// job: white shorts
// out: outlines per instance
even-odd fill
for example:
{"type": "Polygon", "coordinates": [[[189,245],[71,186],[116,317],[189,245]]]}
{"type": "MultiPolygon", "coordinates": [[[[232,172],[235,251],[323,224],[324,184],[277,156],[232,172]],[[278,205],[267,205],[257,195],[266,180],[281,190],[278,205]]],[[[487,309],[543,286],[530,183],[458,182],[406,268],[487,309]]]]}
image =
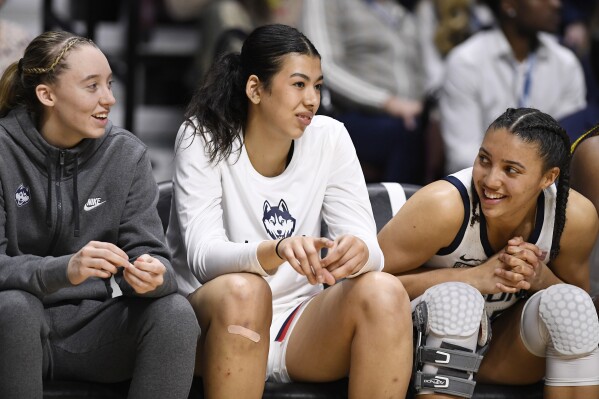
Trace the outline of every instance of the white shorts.
{"type": "Polygon", "coordinates": [[[315,296],[311,296],[299,305],[277,314],[273,314],[273,318],[270,330],[270,341],[267,366],[267,370],[266,381],[286,383],[292,382],[288,374],[286,364],[286,353],[289,337],[301,315],[309,303],[315,296]]]}

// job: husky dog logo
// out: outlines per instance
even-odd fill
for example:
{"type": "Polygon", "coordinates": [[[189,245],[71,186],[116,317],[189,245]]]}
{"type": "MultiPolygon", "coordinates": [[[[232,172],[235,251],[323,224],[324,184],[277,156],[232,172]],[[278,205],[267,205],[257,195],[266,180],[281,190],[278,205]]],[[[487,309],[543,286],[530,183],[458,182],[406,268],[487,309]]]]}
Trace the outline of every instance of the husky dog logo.
{"type": "Polygon", "coordinates": [[[270,205],[268,201],[264,201],[263,212],[263,223],[267,232],[272,239],[279,239],[289,237],[293,234],[295,227],[296,219],[292,217],[284,200],[282,198],[278,205],[274,207],[270,205]]]}
{"type": "Polygon", "coordinates": [[[15,193],[15,197],[16,203],[18,207],[21,207],[27,204],[30,200],[30,191],[29,187],[25,186],[22,183],[17,189],[15,193]]]}

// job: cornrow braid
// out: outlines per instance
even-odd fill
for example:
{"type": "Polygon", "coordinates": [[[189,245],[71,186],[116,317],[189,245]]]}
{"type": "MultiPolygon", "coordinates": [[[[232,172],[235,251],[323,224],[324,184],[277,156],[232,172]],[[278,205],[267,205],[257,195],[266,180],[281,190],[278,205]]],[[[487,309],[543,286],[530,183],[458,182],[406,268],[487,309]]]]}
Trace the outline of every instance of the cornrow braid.
{"type": "Polygon", "coordinates": [[[53,71],[58,64],[62,59],[67,52],[76,44],[80,42],[89,42],[89,40],[79,37],[74,37],[68,41],[50,66],[44,68],[36,67],[31,68],[23,69],[23,73],[30,74],[44,74],[53,71]]]}
{"type": "MultiPolygon", "coordinates": [[[[560,249],[560,241],[566,221],[566,208],[569,195],[570,181],[569,167],[560,168],[561,172],[557,184],[557,189],[556,210],[553,235],[551,252],[550,253],[550,260],[555,259],[559,253],[560,249]]],[[[570,155],[568,158],[568,165],[570,164],[570,155]]]]}
{"type": "Polygon", "coordinates": [[[555,259],[560,250],[560,241],[566,221],[566,209],[570,185],[570,161],[571,157],[569,137],[564,129],[551,116],[536,109],[528,108],[522,108],[516,109],[510,108],[489,126],[488,131],[500,129],[505,129],[521,138],[524,142],[537,144],[540,157],[543,161],[543,170],[546,171],[554,167],[558,167],[560,171],[557,183],[556,206],[552,245],[550,253],[550,260],[555,259]]]}

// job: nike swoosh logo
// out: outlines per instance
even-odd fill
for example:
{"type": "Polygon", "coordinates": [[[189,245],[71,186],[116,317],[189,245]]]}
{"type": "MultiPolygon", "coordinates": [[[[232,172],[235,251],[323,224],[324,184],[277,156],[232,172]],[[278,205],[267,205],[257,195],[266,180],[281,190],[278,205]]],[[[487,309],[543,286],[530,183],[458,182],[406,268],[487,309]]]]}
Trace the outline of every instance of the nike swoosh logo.
{"type": "Polygon", "coordinates": [[[459,259],[465,262],[482,262],[482,260],[474,258],[472,258],[470,259],[465,257],[465,255],[463,255],[459,257],[459,259]]]}
{"type": "Polygon", "coordinates": [[[86,204],[84,207],[84,211],[89,211],[105,203],[106,201],[98,203],[97,204],[91,205],[86,204]]]}

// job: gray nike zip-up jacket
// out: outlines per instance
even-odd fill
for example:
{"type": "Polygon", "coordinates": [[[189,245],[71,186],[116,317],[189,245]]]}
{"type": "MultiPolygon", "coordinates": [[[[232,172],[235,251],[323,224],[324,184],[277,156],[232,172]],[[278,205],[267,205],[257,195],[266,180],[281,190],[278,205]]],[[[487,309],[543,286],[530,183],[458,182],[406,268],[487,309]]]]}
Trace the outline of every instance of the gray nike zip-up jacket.
{"type": "MultiPolygon", "coordinates": [[[[16,109],[0,120],[0,290],[16,289],[30,292],[42,300],[46,305],[66,300],[111,298],[113,291],[108,279],[91,278],[76,287],[67,278],[67,265],[73,255],[91,240],[113,243],[127,253],[131,262],[141,255],[146,253],[160,260],[167,268],[162,285],[155,290],[141,296],[158,297],[176,292],[176,284],[160,220],[156,208],[158,192],[145,145],[132,134],[109,123],[103,136],[98,139],[85,139],[74,148],[61,150],[48,144],[35,127],[28,113],[23,109],[16,109]]],[[[124,279],[121,271],[114,277],[124,295],[137,295],[124,279]]]]}

